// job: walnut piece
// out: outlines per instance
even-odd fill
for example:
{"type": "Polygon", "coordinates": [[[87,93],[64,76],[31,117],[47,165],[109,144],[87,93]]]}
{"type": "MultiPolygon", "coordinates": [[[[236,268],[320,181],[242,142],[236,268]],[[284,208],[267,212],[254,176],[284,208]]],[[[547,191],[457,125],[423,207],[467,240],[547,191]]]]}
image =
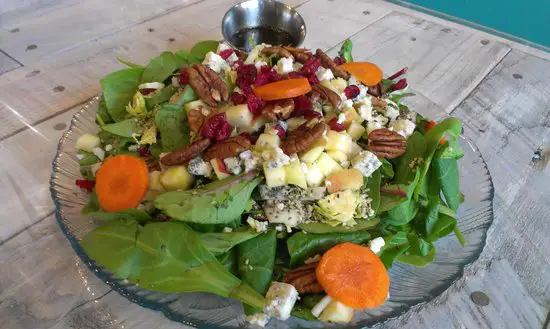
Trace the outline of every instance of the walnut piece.
{"type": "Polygon", "coordinates": [[[221,78],[213,70],[206,66],[201,64],[196,64],[188,69],[189,77],[189,82],[192,88],[200,99],[210,106],[215,107],[217,102],[226,101],[229,99],[229,90],[221,78]]]}
{"type": "Polygon", "coordinates": [[[210,146],[210,140],[205,138],[196,141],[193,143],[179,150],[169,153],[161,158],[160,161],[163,165],[169,165],[167,166],[183,164],[188,162],[199,155],[210,146]]]}
{"type": "Polygon", "coordinates": [[[295,107],[294,101],[291,99],[286,99],[280,101],[272,102],[266,105],[266,106],[262,111],[262,115],[268,119],[269,121],[273,122],[281,120],[285,120],[289,118],[295,107]]]}
{"type": "Polygon", "coordinates": [[[342,78],[347,80],[350,76],[349,73],[334,63],[334,61],[320,49],[316,49],[316,55],[321,61],[323,67],[329,69],[333,72],[334,76],[342,78]]]}
{"type": "Polygon", "coordinates": [[[311,293],[320,293],[324,290],[317,280],[316,275],[316,268],[320,262],[314,262],[295,269],[287,272],[283,280],[286,283],[293,285],[300,294],[311,293]]]}
{"type": "Polygon", "coordinates": [[[297,129],[292,132],[281,144],[281,148],[285,154],[289,155],[297,153],[307,149],[315,143],[324,133],[327,129],[327,125],[325,123],[319,122],[311,128],[307,128],[307,123],[302,125],[297,129]]]}
{"type": "Polygon", "coordinates": [[[376,107],[379,107],[384,108],[388,105],[386,101],[380,98],[372,96],[373,97],[370,97],[372,105],[376,107]]]}
{"type": "Polygon", "coordinates": [[[205,153],[204,156],[206,160],[210,160],[215,158],[220,159],[224,159],[229,157],[233,157],[251,148],[252,144],[248,138],[244,136],[237,136],[218,143],[209,148],[205,153]]]}
{"type": "Polygon", "coordinates": [[[407,147],[407,143],[406,138],[402,136],[396,132],[385,128],[380,129],[376,129],[369,133],[368,138],[368,145],[367,149],[374,154],[379,157],[388,159],[392,159],[398,157],[402,155],[406,152],[407,147]]]}
{"type": "Polygon", "coordinates": [[[340,105],[341,103],[341,99],[339,95],[337,93],[330,89],[320,84],[317,84],[312,86],[313,91],[318,93],[321,99],[326,100],[324,101],[329,101],[333,107],[337,109],[340,105]]]}

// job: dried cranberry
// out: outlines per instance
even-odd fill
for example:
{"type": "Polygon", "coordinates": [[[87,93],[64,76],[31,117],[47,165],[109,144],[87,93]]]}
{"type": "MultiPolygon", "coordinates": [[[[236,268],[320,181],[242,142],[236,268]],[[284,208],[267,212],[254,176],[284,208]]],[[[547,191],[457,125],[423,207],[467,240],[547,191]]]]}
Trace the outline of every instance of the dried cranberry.
{"type": "Polygon", "coordinates": [[[337,65],[341,65],[347,62],[346,61],[343,57],[341,57],[338,56],[334,58],[333,62],[337,65]]]}
{"type": "Polygon", "coordinates": [[[152,88],[143,88],[139,90],[141,94],[145,96],[146,95],[148,95],[156,91],[158,89],[152,88]]]}
{"type": "Polygon", "coordinates": [[[75,185],[82,189],[84,189],[88,191],[90,193],[92,192],[95,185],[95,180],[82,179],[80,180],[75,180],[75,185]]]}
{"type": "Polygon", "coordinates": [[[298,72],[289,72],[287,76],[290,79],[295,79],[304,78],[304,75],[298,72]]]}
{"type": "Polygon", "coordinates": [[[147,146],[143,146],[139,148],[138,147],[137,152],[138,154],[143,157],[146,157],[151,155],[149,148],[147,146]]]}
{"type": "Polygon", "coordinates": [[[300,72],[308,76],[314,74],[318,70],[321,65],[321,60],[315,57],[313,57],[305,63],[301,69],[300,72]]]}
{"type": "Polygon", "coordinates": [[[360,91],[357,85],[348,85],[344,90],[344,94],[346,95],[347,99],[353,99],[359,95],[360,91]]]}
{"type": "Polygon", "coordinates": [[[247,102],[249,111],[251,112],[255,115],[260,115],[266,104],[266,103],[254,94],[252,93],[251,93],[247,95],[247,102]]]}
{"type": "Polygon", "coordinates": [[[203,127],[202,131],[202,135],[208,138],[214,139],[217,141],[221,141],[226,139],[230,137],[232,130],[232,126],[227,122],[226,113],[218,113],[210,118],[203,127]]]}
{"type": "Polygon", "coordinates": [[[249,94],[253,93],[253,91],[248,81],[243,78],[237,78],[236,83],[237,86],[242,90],[245,95],[249,95],[249,94]]]}
{"type": "Polygon", "coordinates": [[[278,125],[273,128],[277,131],[277,134],[280,139],[280,140],[284,140],[286,136],[286,132],[284,128],[279,125],[278,125]]]}
{"type": "Polygon", "coordinates": [[[236,71],[240,66],[244,65],[244,62],[242,60],[238,60],[233,63],[233,67],[236,71]]]}
{"type": "Polygon", "coordinates": [[[310,101],[305,95],[302,95],[297,97],[293,98],[295,108],[293,112],[292,111],[292,116],[303,116],[307,111],[311,111],[312,109],[312,105],[310,101]]]}
{"type": "Polygon", "coordinates": [[[237,74],[238,78],[241,78],[245,80],[250,84],[253,84],[257,75],[257,70],[255,66],[251,64],[242,64],[244,65],[239,65],[237,68],[237,74]]]}
{"type": "Polygon", "coordinates": [[[231,49],[227,49],[225,50],[224,50],[219,53],[220,57],[221,57],[225,60],[226,60],[235,52],[231,49]]]}
{"type": "Polygon", "coordinates": [[[409,68],[405,67],[399,71],[388,78],[389,80],[393,80],[401,76],[406,73],[407,73],[408,69],[409,68]]]}
{"type": "Polygon", "coordinates": [[[245,104],[247,101],[247,96],[243,94],[235,92],[233,92],[231,96],[231,100],[234,105],[245,104]]]}
{"type": "Polygon", "coordinates": [[[328,124],[332,131],[333,130],[339,132],[346,130],[346,128],[343,124],[339,123],[338,122],[337,118],[332,118],[328,123],[328,124]]]}
{"type": "Polygon", "coordinates": [[[315,85],[315,84],[319,83],[319,79],[318,78],[315,74],[311,74],[310,76],[309,74],[308,80],[311,85],[315,85]]]}
{"type": "Polygon", "coordinates": [[[407,87],[407,81],[404,77],[404,79],[401,79],[396,83],[391,86],[392,91],[402,90],[403,89],[407,87]]]}
{"type": "Polygon", "coordinates": [[[189,84],[189,74],[187,69],[186,68],[182,68],[181,70],[180,68],[179,81],[180,85],[185,85],[189,84]]]}
{"type": "Polygon", "coordinates": [[[260,74],[257,75],[255,83],[256,86],[260,86],[269,83],[281,80],[282,78],[272,67],[265,65],[260,68],[260,74]]]}

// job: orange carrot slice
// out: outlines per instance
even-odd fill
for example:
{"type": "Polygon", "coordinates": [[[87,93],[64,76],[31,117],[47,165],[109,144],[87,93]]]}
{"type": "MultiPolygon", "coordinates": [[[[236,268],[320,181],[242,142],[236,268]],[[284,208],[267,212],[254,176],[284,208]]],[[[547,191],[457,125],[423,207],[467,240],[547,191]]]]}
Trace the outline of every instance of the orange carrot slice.
{"type": "Polygon", "coordinates": [[[326,252],[323,256],[316,270],[317,279],[328,295],[348,306],[355,309],[364,309],[377,307],[384,303],[388,295],[390,279],[388,274],[383,264],[377,256],[369,248],[347,242],[335,246],[326,252]]]}
{"type": "Polygon", "coordinates": [[[100,207],[105,211],[109,212],[113,212],[137,207],[147,192],[149,183],[148,168],[144,160],[130,155],[118,155],[109,158],[105,161],[98,171],[96,177],[96,191],[100,207]]]}
{"type": "Polygon", "coordinates": [[[350,63],[345,63],[339,66],[342,68],[366,85],[370,87],[377,85],[382,79],[382,72],[380,68],[376,65],[372,63],[366,62],[348,62],[350,63]]]}
{"type": "Polygon", "coordinates": [[[266,101],[275,100],[286,99],[300,96],[310,92],[312,88],[307,78],[300,78],[294,79],[283,80],[266,84],[258,87],[254,88],[255,95],[266,101]]]}

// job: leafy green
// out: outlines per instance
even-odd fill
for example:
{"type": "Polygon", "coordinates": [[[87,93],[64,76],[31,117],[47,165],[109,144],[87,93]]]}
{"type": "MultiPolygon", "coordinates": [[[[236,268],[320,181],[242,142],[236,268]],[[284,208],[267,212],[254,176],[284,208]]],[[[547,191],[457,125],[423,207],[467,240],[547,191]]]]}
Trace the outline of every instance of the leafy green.
{"type": "Polygon", "coordinates": [[[164,152],[169,152],[182,147],[189,143],[189,129],[186,117],[181,107],[170,104],[165,104],[155,113],[155,123],[161,137],[162,148],[164,152]]]}
{"type": "Polygon", "coordinates": [[[232,249],[227,252],[217,256],[216,257],[221,264],[231,273],[236,276],[238,275],[237,266],[237,249],[235,248],[233,249],[232,249]]]}
{"type": "Polygon", "coordinates": [[[164,103],[170,100],[171,97],[177,92],[177,88],[171,84],[164,88],[150,95],[148,95],[144,96],[145,102],[147,109],[151,110],[155,107],[153,106],[164,103]]]}
{"type": "Polygon", "coordinates": [[[311,309],[304,305],[300,303],[297,303],[293,308],[291,314],[292,316],[308,321],[320,321],[311,313],[311,309]]]}
{"type": "Polygon", "coordinates": [[[184,50],[180,50],[175,53],[180,68],[181,66],[188,65],[197,64],[201,62],[201,59],[188,52],[184,50]]]}
{"type": "Polygon", "coordinates": [[[308,233],[318,234],[329,233],[342,233],[362,231],[374,229],[379,223],[379,218],[373,218],[368,220],[358,220],[356,225],[352,226],[332,226],[328,224],[324,223],[317,222],[303,223],[298,225],[298,228],[308,233]]]}
{"type": "Polygon", "coordinates": [[[117,56],[116,58],[118,62],[122,63],[123,64],[129,66],[127,67],[136,68],[134,67],[142,68],[142,66],[138,64],[132,62],[124,59],[120,57],[117,56]]]}
{"type": "Polygon", "coordinates": [[[79,164],[81,167],[85,166],[89,166],[94,164],[100,162],[100,161],[95,154],[91,153],[81,150],[79,150],[78,153],[79,154],[83,156],[83,158],[79,160],[79,164]]]}
{"type": "Polygon", "coordinates": [[[380,161],[382,161],[382,165],[379,170],[383,176],[383,177],[388,178],[390,179],[394,177],[394,172],[393,165],[386,159],[384,158],[380,161]]]}
{"type": "Polygon", "coordinates": [[[382,79],[380,82],[381,89],[381,93],[384,94],[389,91],[391,90],[391,86],[395,83],[394,82],[393,80],[386,79],[382,79]]]}
{"type": "Polygon", "coordinates": [[[214,52],[217,50],[219,43],[218,41],[211,40],[207,40],[205,41],[201,41],[195,44],[190,51],[190,54],[194,56],[200,60],[201,61],[204,59],[206,54],[211,51],[214,52]]]}
{"type": "Polygon", "coordinates": [[[452,158],[444,159],[442,155],[445,149],[440,149],[435,154],[433,162],[433,170],[434,170],[446,202],[449,207],[454,210],[457,210],[461,202],[462,196],[459,187],[459,176],[457,160],[452,158]]]}
{"type": "Polygon", "coordinates": [[[164,292],[209,292],[225,297],[232,297],[256,307],[263,307],[264,298],[226,270],[224,266],[203,246],[199,236],[185,224],[176,222],[166,222],[150,223],[142,227],[132,220],[115,220],[110,221],[86,235],[80,243],[89,256],[119,277],[128,279],[139,284],[142,288],[164,292]]]}
{"type": "Polygon", "coordinates": [[[116,212],[107,212],[99,211],[89,212],[85,214],[95,219],[103,221],[122,220],[134,220],[142,224],[148,223],[148,222],[152,221],[152,217],[146,212],[142,210],[131,208],[116,212]]]}
{"type": "Polygon", "coordinates": [[[371,235],[365,231],[357,231],[359,232],[339,233],[313,234],[300,232],[295,234],[287,240],[287,246],[291,257],[290,262],[291,267],[301,264],[304,260],[317,254],[321,254],[336,245],[344,242],[365,243],[370,239],[371,235]]]}
{"type": "Polygon", "coordinates": [[[83,215],[98,211],[100,210],[98,198],[95,189],[95,187],[90,195],[90,198],[87,204],[82,208],[81,213],[83,215]]]}
{"type": "Polygon", "coordinates": [[[375,215],[377,215],[381,200],[380,192],[381,178],[381,170],[376,170],[368,179],[365,186],[368,190],[367,194],[371,199],[371,207],[373,210],[375,215]]]}
{"type": "MultiPolygon", "coordinates": [[[[383,225],[391,225],[398,226],[403,225],[407,223],[413,219],[417,213],[419,209],[419,204],[412,197],[416,186],[417,186],[420,174],[417,170],[414,180],[410,184],[406,185],[406,196],[405,201],[397,204],[393,208],[389,209],[387,213],[381,216],[381,221],[383,225]]],[[[382,201],[386,198],[382,198],[380,207],[381,209],[383,204],[382,201]]]]}
{"type": "Polygon", "coordinates": [[[410,246],[407,251],[399,256],[397,260],[401,262],[416,266],[421,267],[425,266],[431,263],[435,258],[435,249],[432,244],[419,237],[417,234],[409,234],[408,237],[409,244],[410,246]]]}
{"type": "Polygon", "coordinates": [[[395,160],[396,166],[395,174],[393,182],[399,184],[409,184],[414,178],[418,165],[421,165],[421,162],[411,168],[411,164],[414,165],[418,158],[423,162],[424,155],[426,147],[426,142],[424,136],[418,132],[415,131],[407,140],[407,148],[406,152],[403,156],[399,157],[395,160]]]}
{"type": "Polygon", "coordinates": [[[381,213],[390,210],[403,203],[407,200],[407,193],[409,186],[402,184],[392,184],[381,187],[380,193],[381,192],[379,209],[377,210],[381,213]]]}
{"type": "Polygon", "coordinates": [[[409,244],[407,234],[403,230],[392,235],[384,237],[385,244],[381,251],[378,255],[380,259],[388,270],[391,267],[393,263],[398,257],[409,249],[409,244]]]}
{"type": "Polygon", "coordinates": [[[244,179],[235,184],[232,177],[231,180],[223,180],[225,185],[217,186],[221,183],[212,183],[205,186],[203,190],[185,191],[176,191],[164,193],[159,196],[155,200],[155,206],[174,219],[188,223],[193,224],[197,229],[211,231],[216,229],[220,229],[226,226],[231,227],[236,227],[240,221],[240,217],[247,205],[251,194],[254,189],[260,182],[260,178],[248,179],[244,179]],[[211,191],[217,191],[212,194],[211,191]]]}
{"type": "Polygon", "coordinates": [[[260,234],[255,231],[248,230],[246,231],[235,231],[231,232],[211,233],[204,233],[199,235],[203,244],[210,252],[217,256],[226,253],[235,246],[236,246],[246,241],[254,238],[260,234]]]}
{"type": "Polygon", "coordinates": [[[353,46],[352,42],[350,39],[346,39],[342,45],[340,50],[338,54],[346,60],[346,62],[353,62],[352,52],[353,46]]]}
{"type": "Polygon", "coordinates": [[[169,51],[165,51],[158,56],[151,59],[148,64],[145,68],[142,75],[140,83],[155,82],[162,82],[170,76],[171,76],[174,71],[179,68],[177,65],[177,60],[175,55],[169,51]]]}
{"type": "Polygon", "coordinates": [[[105,96],[101,95],[98,104],[98,108],[96,114],[96,121],[98,125],[102,126],[106,124],[114,122],[110,115],[105,102],[104,97],[105,96]]]}
{"type": "Polygon", "coordinates": [[[128,115],[126,109],[126,105],[130,103],[134,95],[138,88],[144,69],[139,67],[120,70],[109,74],[100,81],[108,113],[113,120],[118,122],[124,120],[128,115]]]}
{"type": "Polygon", "coordinates": [[[183,90],[183,92],[179,94],[179,96],[178,101],[174,104],[181,107],[185,104],[195,100],[198,98],[194,91],[190,85],[186,85],[183,90]]]}
{"type": "Polygon", "coordinates": [[[101,128],[105,131],[118,136],[130,138],[135,134],[139,133],[140,128],[136,119],[131,118],[125,120],[110,124],[105,125],[101,128]]]}

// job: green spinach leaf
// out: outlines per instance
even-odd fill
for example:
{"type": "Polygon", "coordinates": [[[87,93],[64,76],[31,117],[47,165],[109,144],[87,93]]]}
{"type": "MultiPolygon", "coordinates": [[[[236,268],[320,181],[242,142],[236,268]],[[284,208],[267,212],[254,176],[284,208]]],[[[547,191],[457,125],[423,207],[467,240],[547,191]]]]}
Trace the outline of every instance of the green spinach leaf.
{"type": "Polygon", "coordinates": [[[232,249],[227,252],[217,256],[216,257],[221,264],[231,273],[236,276],[238,276],[237,265],[237,249],[235,248],[233,249],[232,249]]]}
{"type": "Polygon", "coordinates": [[[381,176],[381,170],[376,170],[368,179],[366,183],[366,187],[368,190],[368,194],[371,199],[371,207],[374,211],[375,216],[377,214],[380,206],[381,198],[380,194],[381,176]]]}
{"type": "Polygon", "coordinates": [[[146,106],[148,110],[152,110],[154,107],[156,105],[164,103],[170,100],[171,97],[177,92],[177,88],[171,84],[164,88],[159,91],[154,93],[151,95],[144,96],[146,106]]]}
{"type": "Polygon", "coordinates": [[[185,104],[195,100],[198,98],[194,91],[190,85],[188,85],[184,87],[183,92],[182,91],[179,95],[178,101],[174,104],[181,107],[185,104]]]}
{"type": "Polygon", "coordinates": [[[125,107],[130,103],[134,95],[138,88],[144,69],[138,67],[125,69],[111,73],[104,77],[100,82],[102,87],[103,95],[108,112],[111,118],[116,122],[121,121],[127,118],[128,114],[125,107]]]}
{"type": "Polygon", "coordinates": [[[100,127],[101,126],[114,122],[110,115],[105,102],[104,97],[105,96],[101,95],[98,104],[98,106],[96,114],[96,121],[100,127]]]}
{"type": "Polygon", "coordinates": [[[236,246],[246,241],[254,238],[261,233],[255,231],[248,230],[244,231],[223,232],[219,233],[204,233],[199,235],[203,244],[210,252],[217,256],[226,253],[231,249],[236,246]]]}
{"type": "Polygon", "coordinates": [[[382,161],[382,165],[379,170],[383,176],[383,177],[391,179],[394,177],[394,170],[392,164],[386,159],[384,158],[380,161],[382,161]]]}
{"type": "Polygon", "coordinates": [[[92,153],[87,152],[82,150],[79,150],[78,153],[79,154],[83,156],[83,158],[79,160],[79,164],[81,167],[86,166],[90,166],[96,163],[100,162],[96,155],[92,153]]]}
{"type": "Polygon", "coordinates": [[[441,156],[445,149],[440,149],[435,154],[433,166],[438,181],[447,204],[450,208],[456,211],[461,203],[462,196],[459,187],[459,179],[458,164],[456,159],[450,158],[445,159],[441,156]]]}
{"type": "Polygon", "coordinates": [[[192,54],[184,50],[180,50],[175,53],[176,57],[177,55],[177,60],[180,68],[185,65],[199,64],[202,60],[198,58],[192,54]]]}
{"type": "Polygon", "coordinates": [[[346,39],[342,45],[340,50],[338,54],[346,60],[346,62],[353,62],[352,52],[353,46],[352,42],[350,39],[346,39]]]}
{"type": "Polygon", "coordinates": [[[205,41],[201,41],[195,44],[190,51],[190,54],[197,58],[201,61],[204,59],[206,54],[211,51],[215,53],[217,49],[220,42],[212,40],[207,40],[205,41]]]}
{"type": "Polygon", "coordinates": [[[189,144],[189,128],[186,117],[181,107],[175,106],[171,104],[165,104],[155,113],[155,123],[158,130],[160,132],[162,148],[164,152],[170,152],[189,144]]]}
{"type": "Polygon", "coordinates": [[[123,137],[130,138],[135,134],[138,134],[140,129],[139,125],[136,119],[131,118],[125,120],[110,124],[105,125],[101,128],[105,131],[111,134],[123,137]]]}
{"type": "Polygon", "coordinates": [[[419,161],[423,163],[424,159],[423,159],[426,147],[426,142],[424,136],[418,132],[414,132],[407,140],[407,149],[404,155],[396,159],[396,171],[393,183],[402,184],[408,184],[415,178],[415,172],[422,163],[415,163],[419,161]]]}
{"type": "Polygon", "coordinates": [[[95,219],[103,221],[122,220],[134,220],[141,224],[144,224],[152,221],[152,217],[146,212],[142,210],[131,208],[116,212],[108,212],[100,211],[88,212],[87,215],[95,219]]]}
{"type": "Polygon", "coordinates": [[[144,70],[141,79],[140,83],[155,82],[162,82],[170,76],[178,68],[177,64],[177,60],[174,54],[168,51],[166,51],[157,56],[150,60],[147,66],[144,70]]]}
{"type": "Polygon", "coordinates": [[[99,203],[95,188],[91,192],[90,197],[88,203],[82,208],[81,213],[81,214],[85,215],[94,212],[100,211],[99,203]]]}
{"type": "Polygon", "coordinates": [[[397,259],[400,262],[416,266],[421,267],[425,266],[431,263],[435,258],[435,249],[432,244],[419,237],[417,234],[409,234],[408,237],[410,248],[404,253],[400,255],[397,259]]]}
{"type": "Polygon", "coordinates": [[[332,226],[328,224],[319,222],[303,223],[298,225],[298,228],[308,233],[318,234],[329,233],[342,233],[355,232],[369,230],[376,228],[379,223],[379,218],[375,218],[377,217],[367,220],[357,220],[357,224],[353,226],[332,226]]]}
{"type": "Polygon", "coordinates": [[[252,287],[258,292],[263,295],[267,290],[271,281],[274,266],[277,240],[275,230],[269,230],[269,231],[254,238],[241,243],[238,247],[238,271],[243,281],[252,287]]]}

